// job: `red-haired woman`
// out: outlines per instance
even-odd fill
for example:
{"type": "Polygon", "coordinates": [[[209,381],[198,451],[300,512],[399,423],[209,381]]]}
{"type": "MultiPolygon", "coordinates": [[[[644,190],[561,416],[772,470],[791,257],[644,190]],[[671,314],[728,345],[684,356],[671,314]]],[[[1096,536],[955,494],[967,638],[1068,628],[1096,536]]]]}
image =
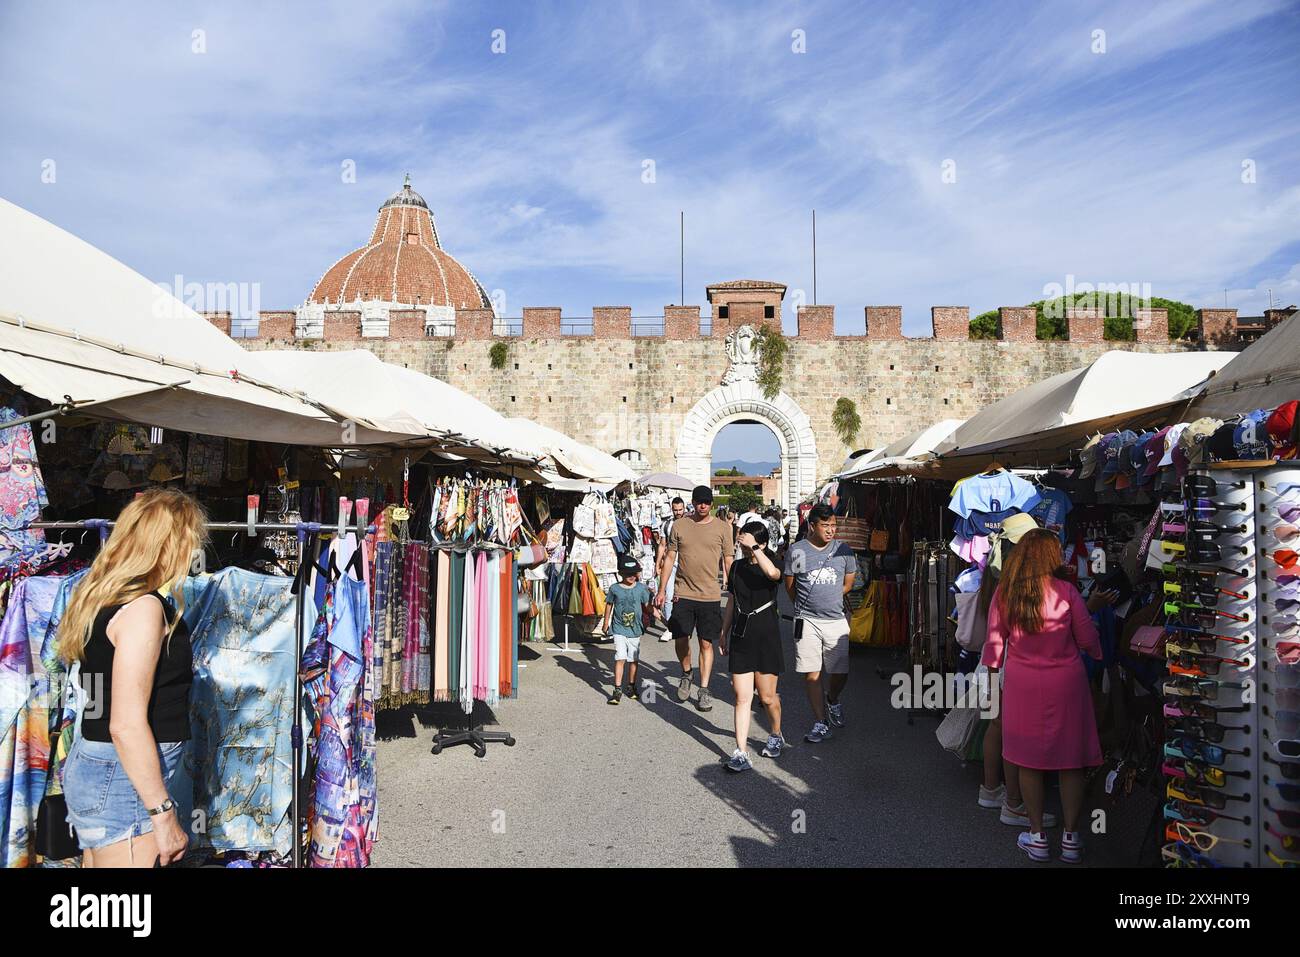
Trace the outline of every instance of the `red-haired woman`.
{"type": "Polygon", "coordinates": [[[1088,681],[1080,652],[1100,661],[1102,654],[1098,633],[1090,612],[1114,599],[1110,593],[1097,593],[1087,604],[1074,585],[1055,576],[1063,564],[1058,535],[1042,528],[1026,532],[1007,560],[989,612],[988,631],[984,660],[992,668],[1005,668],[1001,700],[1004,758],[1020,768],[1019,778],[1031,828],[1019,836],[1018,845],[1035,861],[1048,861],[1049,853],[1043,826],[1044,802],[1043,771],[1059,771],[1064,823],[1061,860],[1072,863],[1081,860],[1082,848],[1078,830],[1084,796],[1084,769],[1101,763],[1102,757],[1088,681]]]}

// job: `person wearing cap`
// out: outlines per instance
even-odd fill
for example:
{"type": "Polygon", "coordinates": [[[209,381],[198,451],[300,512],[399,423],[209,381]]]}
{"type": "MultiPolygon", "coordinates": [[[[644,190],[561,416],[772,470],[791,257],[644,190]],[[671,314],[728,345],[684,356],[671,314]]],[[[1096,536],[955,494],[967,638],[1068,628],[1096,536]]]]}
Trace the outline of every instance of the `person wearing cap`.
{"type": "MultiPolygon", "coordinates": [[[[730,524],[711,515],[713,493],[708,485],[699,485],[692,492],[692,511],[689,517],[674,522],[664,559],[667,565],[677,562],[674,608],[668,625],[676,641],[676,651],[683,670],[676,696],[681,703],[689,700],[692,683],[690,640],[693,631],[698,636],[700,656],[700,689],[696,704],[698,711],[706,712],[712,709],[709,685],[713,663],[713,643],[719,639],[721,627],[721,591],[718,572],[722,568],[724,578],[729,578],[733,557],[733,538],[730,524]]],[[[662,591],[655,599],[656,606],[663,607],[662,591]]]]}
{"type": "Polygon", "coordinates": [[[611,584],[606,593],[605,631],[613,635],[615,645],[614,688],[608,701],[609,705],[618,705],[624,695],[636,701],[636,676],[640,641],[644,630],[642,624],[642,608],[653,600],[647,585],[639,581],[640,565],[633,557],[626,555],[619,559],[618,567],[619,581],[611,584]],[[627,667],[627,685],[623,684],[625,662],[627,667]]]}

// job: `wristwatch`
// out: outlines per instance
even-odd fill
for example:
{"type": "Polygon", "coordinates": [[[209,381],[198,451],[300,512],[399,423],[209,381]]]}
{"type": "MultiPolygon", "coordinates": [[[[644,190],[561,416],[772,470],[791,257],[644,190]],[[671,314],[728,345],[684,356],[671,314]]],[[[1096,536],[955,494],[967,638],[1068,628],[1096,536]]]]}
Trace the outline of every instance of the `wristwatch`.
{"type": "Polygon", "coordinates": [[[176,807],[176,802],[168,796],[162,804],[157,807],[147,809],[149,815],[154,816],[160,815],[172,810],[176,807]]]}

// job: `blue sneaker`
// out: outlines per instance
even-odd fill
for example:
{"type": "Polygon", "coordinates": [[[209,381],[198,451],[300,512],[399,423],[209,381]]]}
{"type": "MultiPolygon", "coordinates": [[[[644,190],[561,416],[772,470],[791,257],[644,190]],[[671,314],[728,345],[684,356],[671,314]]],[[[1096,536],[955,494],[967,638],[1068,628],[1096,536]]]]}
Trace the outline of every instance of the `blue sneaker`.
{"type": "Polygon", "coordinates": [[[788,746],[782,735],[769,735],[766,743],[761,752],[764,757],[775,758],[779,757],[783,749],[788,746]]]}
{"type": "Polygon", "coordinates": [[[824,723],[819,721],[815,723],[810,731],[805,737],[805,741],[812,743],[820,743],[830,737],[832,733],[830,728],[824,723]]]}
{"type": "Polygon", "coordinates": [[[733,752],[733,755],[726,765],[727,769],[734,772],[741,772],[753,769],[748,754],[738,749],[733,752]]]}

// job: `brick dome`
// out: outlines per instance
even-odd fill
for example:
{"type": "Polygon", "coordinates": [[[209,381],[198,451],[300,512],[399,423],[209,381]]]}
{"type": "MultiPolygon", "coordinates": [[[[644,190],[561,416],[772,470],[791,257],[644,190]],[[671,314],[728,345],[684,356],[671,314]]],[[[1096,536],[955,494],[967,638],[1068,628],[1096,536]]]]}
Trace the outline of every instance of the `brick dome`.
{"type": "Polygon", "coordinates": [[[476,278],[441,246],[432,215],[425,200],[411,188],[409,176],[403,186],[382,205],[368,244],[345,255],[328,269],[308,297],[309,302],[336,305],[358,301],[378,301],[411,306],[440,306],[456,308],[491,308],[490,300],[476,278]]]}

